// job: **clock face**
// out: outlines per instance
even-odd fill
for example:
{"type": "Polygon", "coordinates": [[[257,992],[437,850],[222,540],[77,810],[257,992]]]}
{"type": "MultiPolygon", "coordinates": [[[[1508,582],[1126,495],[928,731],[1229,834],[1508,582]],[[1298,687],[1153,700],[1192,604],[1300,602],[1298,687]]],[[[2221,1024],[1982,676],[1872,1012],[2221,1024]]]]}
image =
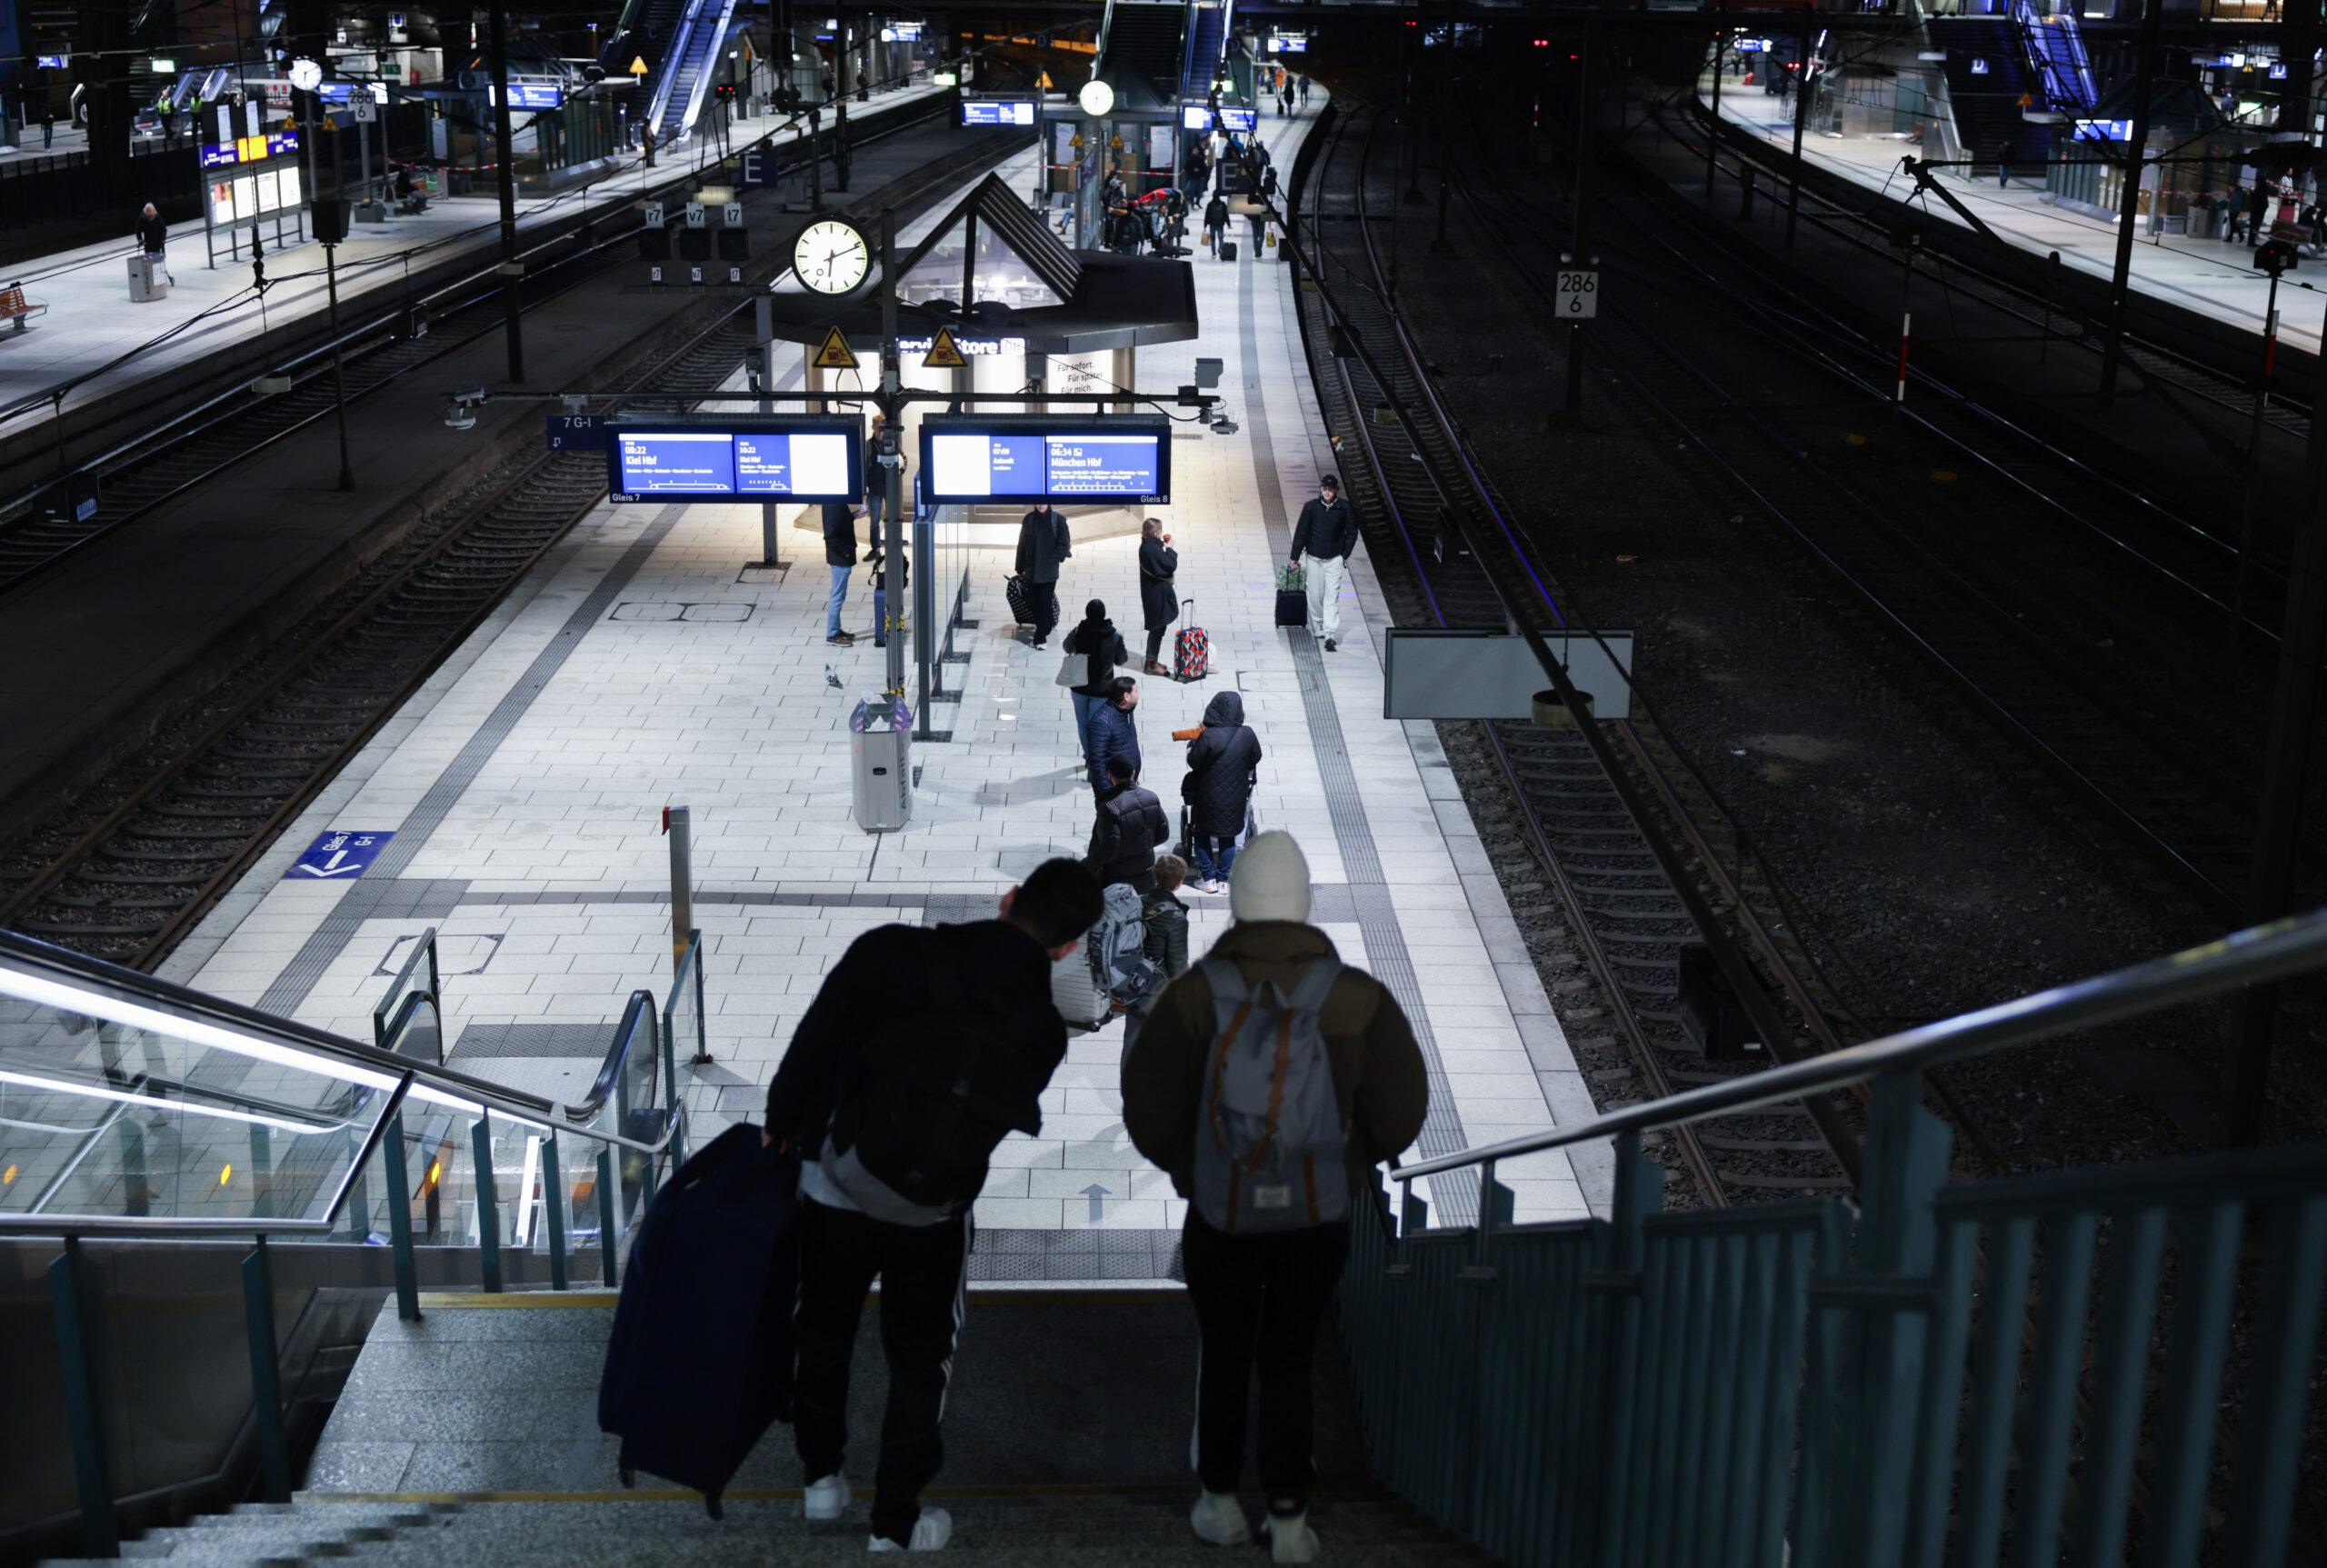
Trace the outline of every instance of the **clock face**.
{"type": "Polygon", "coordinates": [[[795,241],[794,268],[800,280],[810,289],[827,295],[843,295],[854,289],[864,279],[869,268],[869,248],[863,235],[848,224],[834,220],[822,220],[809,225],[795,241]]]}

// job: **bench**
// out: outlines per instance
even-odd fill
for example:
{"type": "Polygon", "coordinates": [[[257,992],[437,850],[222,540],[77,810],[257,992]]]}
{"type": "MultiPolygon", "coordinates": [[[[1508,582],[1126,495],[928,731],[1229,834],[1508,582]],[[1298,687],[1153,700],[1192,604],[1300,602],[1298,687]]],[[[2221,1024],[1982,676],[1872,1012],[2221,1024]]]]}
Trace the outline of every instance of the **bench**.
{"type": "Polygon", "coordinates": [[[0,288],[0,317],[13,321],[15,333],[22,333],[27,330],[27,322],[33,317],[45,313],[49,307],[45,303],[27,300],[20,282],[0,288]]]}

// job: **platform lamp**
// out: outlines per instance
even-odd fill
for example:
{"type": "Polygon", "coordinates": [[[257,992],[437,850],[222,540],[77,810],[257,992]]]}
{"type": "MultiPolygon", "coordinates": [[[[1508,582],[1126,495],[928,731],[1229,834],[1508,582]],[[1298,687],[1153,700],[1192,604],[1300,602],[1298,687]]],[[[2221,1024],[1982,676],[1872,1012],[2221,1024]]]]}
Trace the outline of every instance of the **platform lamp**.
{"type": "Polygon", "coordinates": [[[345,412],[345,383],[335,273],[335,249],[348,235],[351,205],[346,197],[316,198],[310,204],[315,236],[323,245],[326,258],[326,275],[340,464],[338,488],[345,493],[355,489],[350,460],[345,412]]]}

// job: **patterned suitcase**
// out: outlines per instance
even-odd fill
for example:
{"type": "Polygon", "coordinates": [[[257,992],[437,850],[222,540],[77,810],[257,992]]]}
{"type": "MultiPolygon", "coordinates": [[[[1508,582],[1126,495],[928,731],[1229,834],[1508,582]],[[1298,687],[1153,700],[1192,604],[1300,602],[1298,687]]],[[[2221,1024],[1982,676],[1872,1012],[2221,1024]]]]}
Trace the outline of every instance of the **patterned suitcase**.
{"type": "Polygon", "coordinates": [[[1299,566],[1290,566],[1278,571],[1275,600],[1274,624],[1279,627],[1299,627],[1307,624],[1308,612],[1305,569],[1299,566]]]}
{"type": "MultiPolygon", "coordinates": [[[[1209,672],[1209,647],[1207,633],[1202,627],[1185,626],[1176,634],[1174,640],[1173,678],[1177,681],[1187,682],[1206,679],[1209,672]]],[[[1182,601],[1183,609],[1193,607],[1193,599],[1182,601]]]]}
{"type": "Polygon", "coordinates": [[[1006,599],[1015,624],[1024,625],[1032,624],[1034,618],[1031,612],[1031,593],[1029,587],[1021,575],[1014,574],[1007,577],[1005,586],[1006,599]]]}

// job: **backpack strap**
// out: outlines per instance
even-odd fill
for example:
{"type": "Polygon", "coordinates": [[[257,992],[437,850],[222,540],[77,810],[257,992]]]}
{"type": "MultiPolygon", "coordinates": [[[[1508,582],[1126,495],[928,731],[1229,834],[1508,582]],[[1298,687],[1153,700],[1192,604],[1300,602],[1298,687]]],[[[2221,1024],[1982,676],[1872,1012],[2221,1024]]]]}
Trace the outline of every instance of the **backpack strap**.
{"type": "Polygon", "coordinates": [[[1295,1011],[1313,1011],[1321,1009],[1332,987],[1343,972],[1343,966],[1336,957],[1324,956],[1312,962],[1286,1000],[1286,1008],[1295,1011]]]}

